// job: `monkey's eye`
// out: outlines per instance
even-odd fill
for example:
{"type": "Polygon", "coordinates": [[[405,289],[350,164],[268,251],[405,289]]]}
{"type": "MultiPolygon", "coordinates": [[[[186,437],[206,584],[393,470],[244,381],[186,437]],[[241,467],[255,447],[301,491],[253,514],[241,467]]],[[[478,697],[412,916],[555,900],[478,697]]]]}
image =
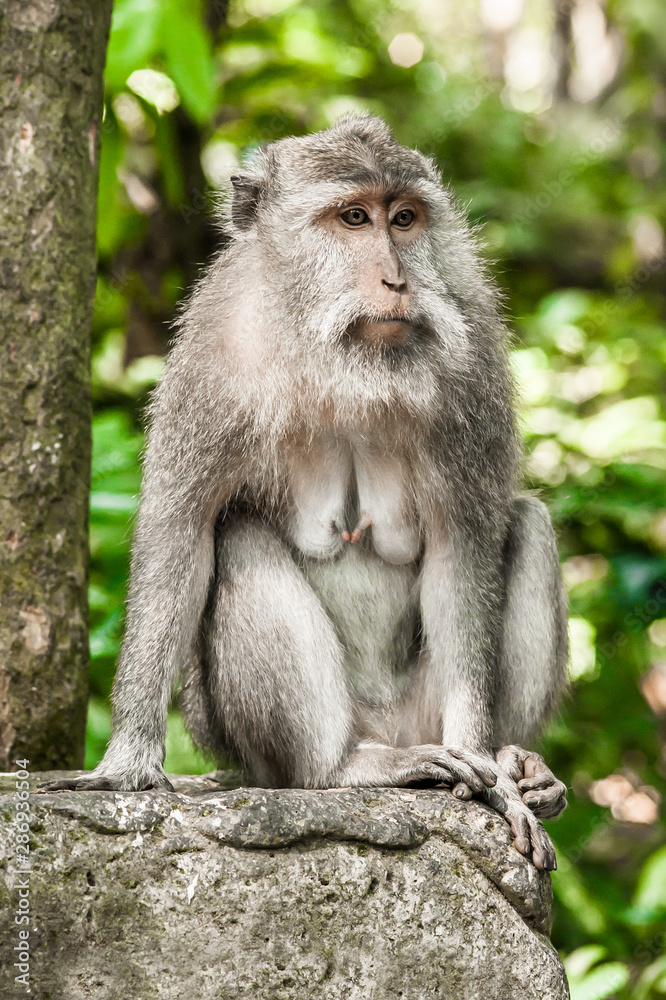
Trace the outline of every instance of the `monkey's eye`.
{"type": "Polygon", "coordinates": [[[397,226],[399,228],[406,229],[410,227],[416,217],[416,214],[413,210],[405,208],[398,211],[391,221],[393,225],[397,226]]]}
{"type": "Polygon", "coordinates": [[[340,217],[348,226],[357,227],[362,225],[369,221],[369,215],[361,208],[355,207],[347,210],[340,215],[340,217]]]}

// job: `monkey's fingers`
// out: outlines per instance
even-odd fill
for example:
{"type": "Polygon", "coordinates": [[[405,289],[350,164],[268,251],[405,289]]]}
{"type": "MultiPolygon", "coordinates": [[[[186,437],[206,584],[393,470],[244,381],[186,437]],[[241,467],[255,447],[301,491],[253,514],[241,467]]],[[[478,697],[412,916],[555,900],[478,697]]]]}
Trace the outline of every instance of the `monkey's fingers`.
{"type": "Polygon", "coordinates": [[[524,762],[529,753],[516,745],[506,745],[498,750],[495,756],[496,761],[503,770],[516,782],[520,779],[524,777],[524,762]]]}
{"type": "Polygon", "coordinates": [[[517,782],[518,788],[523,797],[523,801],[541,818],[553,818],[561,813],[566,806],[566,785],[557,778],[539,755],[530,755],[525,762],[525,777],[517,782]]]}
{"type": "MultiPolygon", "coordinates": [[[[121,778],[112,778],[108,776],[91,774],[75,778],[54,780],[38,787],[35,791],[39,793],[48,793],[56,791],[115,791],[128,790],[126,782],[121,778]]],[[[174,788],[165,775],[149,779],[139,786],[139,790],[147,790],[161,788],[173,792],[174,788]]]]}
{"type": "Polygon", "coordinates": [[[548,766],[541,755],[534,753],[529,753],[524,762],[524,776],[518,783],[522,790],[526,790],[530,788],[544,788],[554,784],[560,786],[565,789],[563,783],[559,781],[552,770],[548,766]]]}
{"type": "Polygon", "coordinates": [[[529,791],[523,795],[523,801],[539,819],[553,819],[560,815],[567,805],[565,794],[567,787],[558,782],[558,783],[542,790],[529,791]]]}
{"type": "Polygon", "coordinates": [[[555,850],[551,841],[547,834],[536,818],[533,822],[537,825],[530,830],[530,835],[532,843],[532,859],[535,866],[539,871],[553,871],[557,869],[557,864],[555,850]]]}
{"type": "Polygon", "coordinates": [[[59,780],[51,781],[38,786],[34,790],[35,793],[46,793],[54,791],[69,790],[75,790],[78,786],[73,779],[61,779],[59,780]]]}
{"type": "Polygon", "coordinates": [[[552,871],[556,869],[557,865],[554,847],[547,834],[537,819],[529,813],[515,808],[510,808],[506,814],[514,839],[514,845],[519,852],[525,856],[532,855],[532,860],[538,871],[552,871]]]}
{"type": "Polygon", "coordinates": [[[140,789],[141,791],[157,789],[164,789],[172,792],[176,791],[170,781],[164,775],[158,780],[153,780],[141,785],[140,789]]]}
{"type": "Polygon", "coordinates": [[[92,790],[115,790],[117,786],[107,778],[101,776],[96,778],[88,777],[55,780],[44,784],[34,790],[39,793],[46,793],[55,791],[92,790]]]}
{"type": "Polygon", "coordinates": [[[534,778],[544,774],[547,774],[554,778],[553,772],[548,768],[540,754],[532,752],[525,757],[523,767],[525,779],[534,778]]]}
{"type": "Polygon", "coordinates": [[[455,783],[455,778],[448,769],[430,761],[425,761],[420,764],[417,769],[417,773],[413,780],[419,780],[424,779],[428,781],[434,781],[440,784],[444,784],[450,787],[455,783]]]}
{"type": "Polygon", "coordinates": [[[465,782],[458,782],[452,790],[453,794],[458,798],[465,801],[470,800],[473,796],[473,791],[465,782]]]}
{"type": "Polygon", "coordinates": [[[560,784],[552,773],[543,773],[532,777],[520,779],[517,783],[519,790],[523,793],[531,790],[544,789],[550,787],[555,784],[560,784]]]}
{"type": "MultiPolygon", "coordinates": [[[[494,787],[497,782],[497,774],[489,760],[480,754],[477,754],[460,747],[447,747],[446,750],[449,755],[457,760],[462,762],[473,770],[481,779],[484,785],[489,788],[494,787]]],[[[468,781],[465,776],[461,775],[461,781],[468,781]]]]}
{"type": "Polygon", "coordinates": [[[477,773],[473,766],[465,761],[461,761],[453,757],[447,765],[448,769],[454,774],[456,783],[463,783],[469,786],[473,792],[478,794],[485,791],[487,786],[481,775],[477,773]]]}
{"type": "Polygon", "coordinates": [[[505,816],[509,823],[514,840],[514,846],[520,853],[526,856],[530,855],[532,847],[530,837],[529,827],[526,814],[520,812],[505,816]]]}

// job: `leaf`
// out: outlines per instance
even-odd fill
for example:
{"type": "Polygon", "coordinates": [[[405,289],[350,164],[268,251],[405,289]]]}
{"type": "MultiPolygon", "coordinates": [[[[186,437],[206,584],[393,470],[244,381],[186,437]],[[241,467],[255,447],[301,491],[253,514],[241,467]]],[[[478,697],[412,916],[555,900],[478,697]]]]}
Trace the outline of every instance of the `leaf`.
{"type": "Polygon", "coordinates": [[[183,104],[197,122],[202,123],[211,119],[217,103],[217,82],[210,37],[202,22],[198,5],[193,5],[182,0],[164,0],[160,26],[161,46],[165,56],[169,75],[175,83],[183,104]]]}
{"type": "Polygon", "coordinates": [[[657,988],[662,994],[666,985],[666,955],[662,955],[644,970],[639,979],[632,993],[632,1000],[648,1000],[650,993],[653,988],[657,988]]]}
{"type": "Polygon", "coordinates": [[[186,189],[182,166],[178,154],[178,143],[174,125],[174,118],[166,115],[158,117],[155,123],[155,139],[156,147],[159,153],[166,198],[170,205],[174,207],[183,206],[186,201],[186,189]]]}
{"type": "Polygon", "coordinates": [[[581,981],[593,966],[603,958],[607,953],[607,949],[601,945],[591,944],[579,948],[568,955],[564,961],[565,968],[570,982],[581,981]]]}
{"type": "Polygon", "coordinates": [[[611,559],[623,595],[629,604],[646,603],[650,595],[650,589],[666,576],[666,558],[656,558],[649,554],[620,553],[611,559]]]}
{"type": "Polygon", "coordinates": [[[605,932],[607,921],[604,910],[589,892],[579,870],[556,845],[558,864],[557,876],[553,883],[554,892],[556,896],[579,926],[585,930],[588,934],[597,935],[605,932]]]}
{"type": "Polygon", "coordinates": [[[105,73],[106,86],[113,91],[121,90],[132,71],[145,65],[156,52],[160,19],[160,0],[115,0],[105,73]]]}
{"type": "Polygon", "coordinates": [[[666,844],[656,851],[650,856],[642,867],[632,905],[636,907],[652,910],[658,912],[666,910],[666,844]]]}
{"type": "Polygon", "coordinates": [[[124,154],[124,142],[119,130],[111,114],[107,112],[107,117],[102,126],[102,133],[97,210],[97,251],[101,257],[110,257],[120,244],[124,231],[124,217],[118,201],[118,192],[120,184],[117,173],[117,169],[121,162],[124,154]]]}
{"type": "Polygon", "coordinates": [[[90,509],[92,513],[134,513],[137,507],[137,500],[136,496],[119,493],[115,493],[102,491],[92,491],[90,501],[90,509]]]}
{"type": "Polygon", "coordinates": [[[623,963],[617,962],[611,962],[597,967],[580,982],[571,984],[571,1000],[604,1000],[626,985],[629,980],[629,971],[623,963]]]}

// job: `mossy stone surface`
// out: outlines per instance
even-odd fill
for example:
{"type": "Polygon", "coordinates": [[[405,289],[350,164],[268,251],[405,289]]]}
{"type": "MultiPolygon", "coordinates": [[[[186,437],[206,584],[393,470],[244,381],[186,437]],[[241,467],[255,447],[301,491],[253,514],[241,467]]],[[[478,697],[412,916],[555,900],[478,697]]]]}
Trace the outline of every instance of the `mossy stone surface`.
{"type": "MultiPolygon", "coordinates": [[[[31,793],[31,950],[32,998],[55,1000],[143,1000],[180,998],[278,1000],[367,1000],[451,998],[458,1000],[562,1000],[569,996],[562,964],[548,940],[552,881],[513,849],[507,823],[483,804],[459,802],[447,791],[398,789],[275,790],[222,787],[215,777],[172,777],[177,791],[31,793]]],[[[6,881],[3,911],[11,921],[15,902],[11,827],[2,831],[6,881]]],[[[2,935],[3,976],[8,975],[15,932],[11,924],[2,935]]],[[[6,778],[0,800],[12,795],[13,777],[6,778]]]]}

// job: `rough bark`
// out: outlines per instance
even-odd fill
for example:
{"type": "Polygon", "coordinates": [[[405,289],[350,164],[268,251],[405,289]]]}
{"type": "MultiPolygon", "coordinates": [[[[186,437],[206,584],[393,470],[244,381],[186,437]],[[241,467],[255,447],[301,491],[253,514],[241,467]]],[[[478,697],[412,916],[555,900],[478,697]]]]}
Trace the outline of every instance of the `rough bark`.
{"type": "Polygon", "coordinates": [[[112,0],[0,0],[0,531],[0,765],[9,768],[17,757],[28,757],[34,767],[79,767],[84,744],[88,661],[87,566],[91,408],[89,366],[89,347],[94,285],[96,198],[103,90],[103,71],[112,0]]]}
{"type": "MultiPolygon", "coordinates": [[[[176,792],[70,792],[30,795],[30,862],[12,848],[19,823],[0,825],[0,853],[4,845],[9,861],[0,891],[0,972],[9,984],[19,929],[12,922],[18,906],[27,914],[31,995],[36,1000],[158,1000],[311,1000],[568,1000],[565,971],[547,936],[550,924],[551,879],[513,848],[507,822],[485,805],[461,801],[445,790],[384,789],[274,790],[227,787],[233,783],[219,773],[202,777],[171,776],[176,792]]],[[[0,811],[11,821],[13,777],[0,783],[0,811]]]]}

